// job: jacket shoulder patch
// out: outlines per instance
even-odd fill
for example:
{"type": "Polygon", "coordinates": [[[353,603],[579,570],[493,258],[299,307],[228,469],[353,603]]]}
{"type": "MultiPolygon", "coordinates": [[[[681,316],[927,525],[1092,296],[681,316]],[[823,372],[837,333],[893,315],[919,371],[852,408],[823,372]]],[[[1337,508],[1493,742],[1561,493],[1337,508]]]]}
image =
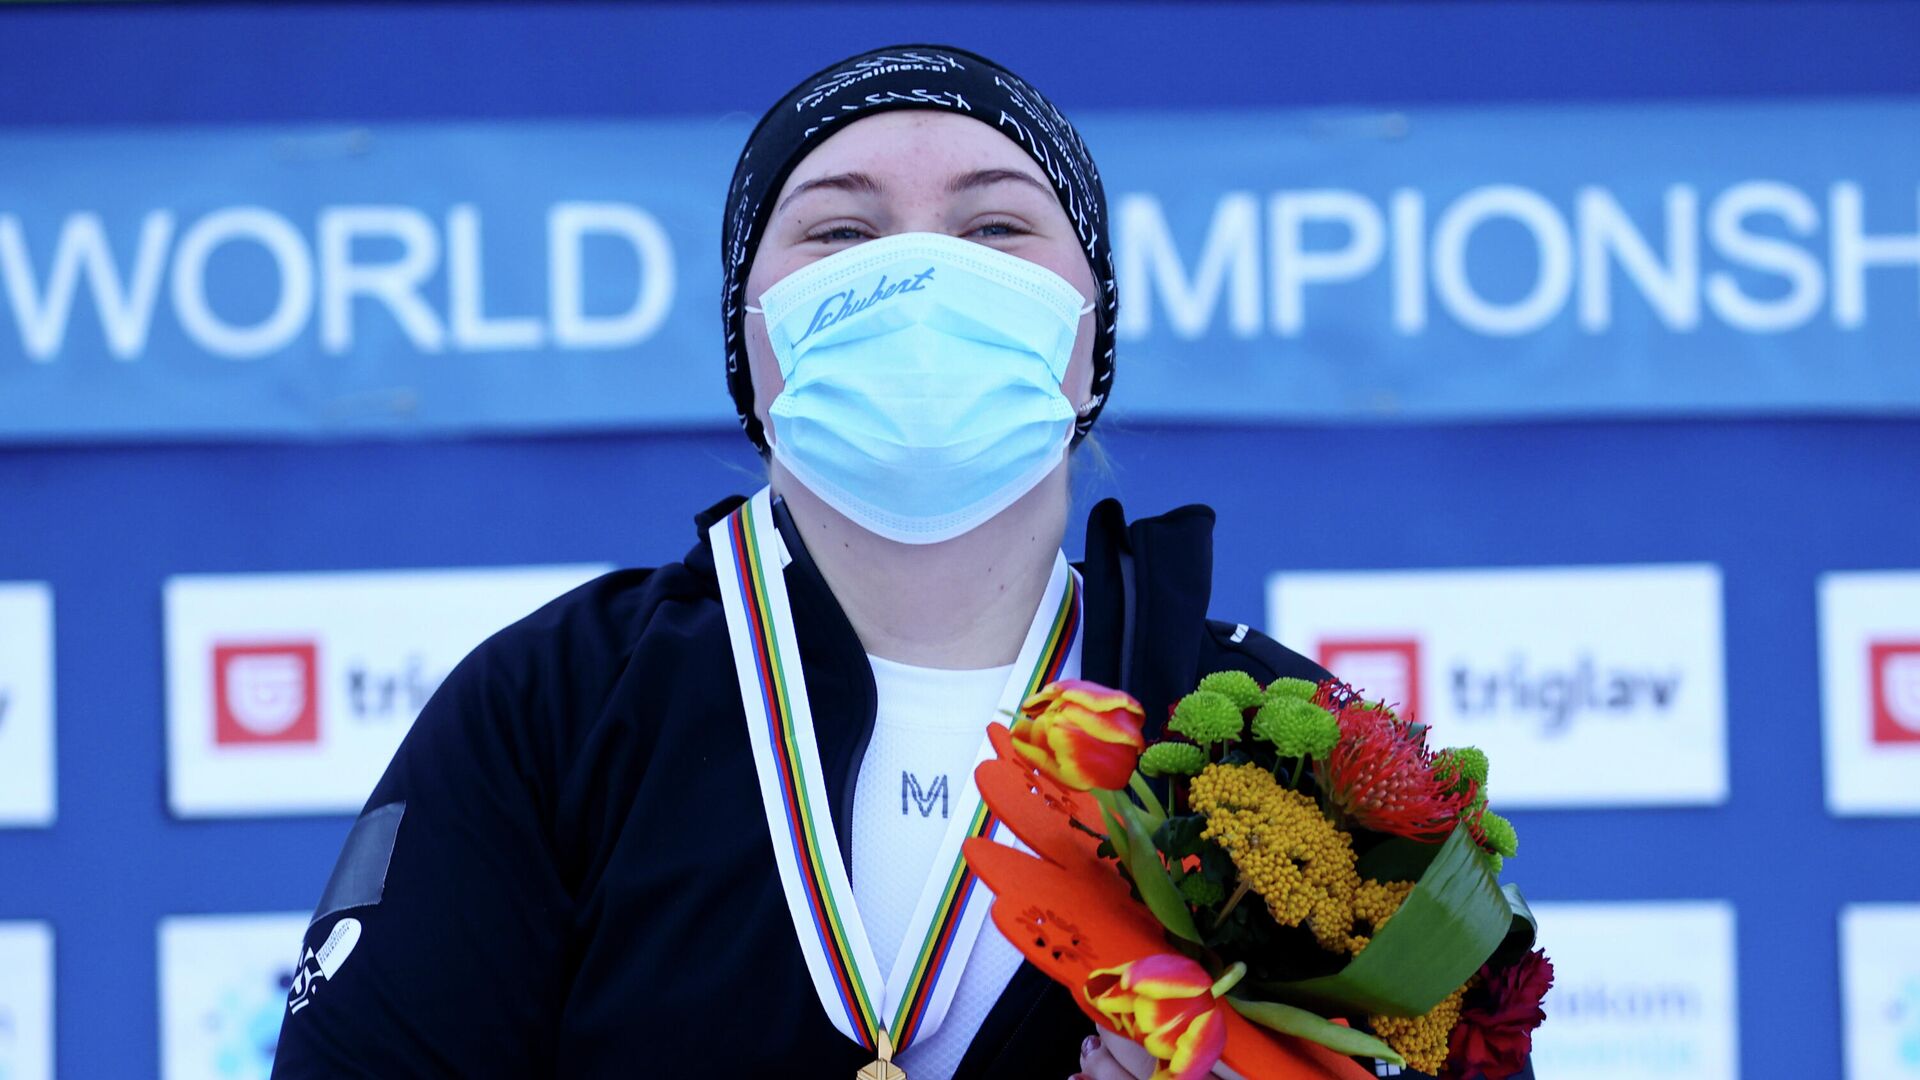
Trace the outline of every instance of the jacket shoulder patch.
{"type": "Polygon", "coordinates": [[[400,800],[363,813],[354,823],[310,922],[309,927],[335,913],[352,908],[379,904],[384,894],[384,886],[406,804],[400,800]]]}

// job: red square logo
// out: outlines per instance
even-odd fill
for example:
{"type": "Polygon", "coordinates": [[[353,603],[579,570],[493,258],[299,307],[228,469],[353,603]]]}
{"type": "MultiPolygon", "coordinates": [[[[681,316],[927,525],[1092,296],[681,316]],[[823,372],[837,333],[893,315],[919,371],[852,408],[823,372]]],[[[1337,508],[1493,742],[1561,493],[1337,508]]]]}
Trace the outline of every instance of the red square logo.
{"type": "Polygon", "coordinates": [[[1873,716],[1872,741],[1876,743],[1920,743],[1920,641],[1876,642],[1869,644],[1869,677],[1872,688],[1873,716]]]}
{"type": "Polygon", "coordinates": [[[318,742],[317,648],[313,641],[214,646],[215,742],[222,745],[271,744],[314,744],[318,742]]]}
{"type": "Polygon", "coordinates": [[[1420,642],[1413,638],[1370,638],[1366,639],[1322,639],[1318,646],[1318,661],[1337,677],[1351,685],[1369,700],[1384,700],[1404,719],[1420,718],[1420,642]]]}

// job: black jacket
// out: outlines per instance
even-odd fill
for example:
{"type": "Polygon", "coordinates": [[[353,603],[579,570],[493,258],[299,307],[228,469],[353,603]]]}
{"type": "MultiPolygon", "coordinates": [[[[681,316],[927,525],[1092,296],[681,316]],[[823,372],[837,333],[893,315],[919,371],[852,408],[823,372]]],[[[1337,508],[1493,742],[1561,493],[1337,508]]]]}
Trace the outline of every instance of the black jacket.
{"type": "MultiPolygon", "coordinates": [[[[492,637],[459,664],[416,721],[355,826],[307,936],[273,1072],[274,1077],[785,1076],[845,1080],[868,1056],[833,1028],[817,1001],[788,916],[761,807],[706,528],[742,501],[734,497],[698,517],[700,541],[680,564],[611,573],[570,592],[492,637]],[[323,957],[317,954],[344,918],[359,921],[358,938],[323,957]]],[[[1213,512],[1197,505],[1127,525],[1115,501],[1094,508],[1085,541],[1083,677],[1130,690],[1154,719],[1207,672],[1240,668],[1259,678],[1323,676],[1320,667],[1244,626],[1208,621],[1213,512]]],[[[858,766],[874,720],[875,692],[864,650],[779,504],[775,512],[793,560],[785,572],[835,818],[849,820],[858,766]]],[[[1064,991],[1024,965],[975,1037],[959,1078],[1065,1080],[1091,1027],[1064,991]]]]}

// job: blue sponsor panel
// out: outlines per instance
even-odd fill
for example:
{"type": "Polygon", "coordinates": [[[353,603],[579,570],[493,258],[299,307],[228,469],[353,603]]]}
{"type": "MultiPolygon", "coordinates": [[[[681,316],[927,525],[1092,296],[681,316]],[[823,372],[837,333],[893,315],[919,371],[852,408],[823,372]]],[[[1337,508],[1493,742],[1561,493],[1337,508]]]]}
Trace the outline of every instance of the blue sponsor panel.
{"type": "MultiPolygon", "coordinates": [[[[1141,420],[1447,420],[1614,415],[1920,413],[1920,102],[1902,100],[1335,112],[1090,112],[1083,125],[1111,181],[1124,371],[1114,414],[1141,420]]],[[[0,146],[0,438],[41,439],[569,431],[729,424],[733,415],[718,373],[718,203],[747,121],[726,119],[6,133],[0,146]]]]}

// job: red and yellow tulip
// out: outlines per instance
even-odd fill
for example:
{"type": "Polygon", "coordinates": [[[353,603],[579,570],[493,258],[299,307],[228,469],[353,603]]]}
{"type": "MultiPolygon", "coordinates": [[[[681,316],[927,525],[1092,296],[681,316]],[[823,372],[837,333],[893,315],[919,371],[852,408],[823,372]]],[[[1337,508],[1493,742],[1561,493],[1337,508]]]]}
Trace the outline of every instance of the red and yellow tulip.
{"type": "Polygon", "coordinates": [[[1200,964],[1183,955],[1159,952],[1117,967],[1090,971],[1082,991],[1091,1006],[1109,1020],[1116,1032],[1140,1042],[1159,1064],[1150,1080],[1198,1080],[1209,1075],[1226,1047],[1227,1024],[1222,1005],[1214,995],[1214,981],[1200,964]]]}
{"type": "Polygon", "coordinates": [[[1139,703],[1128,694],[1086,680],[1063,680],[1048,684],[1021,704],[1021,716],[1011,728],[1013,746],[1020,756],[1063,785],[1076,790],[1120,790],[1127,786],[1146,743],[1142,731],[1144,713],[1139,703]]]}

